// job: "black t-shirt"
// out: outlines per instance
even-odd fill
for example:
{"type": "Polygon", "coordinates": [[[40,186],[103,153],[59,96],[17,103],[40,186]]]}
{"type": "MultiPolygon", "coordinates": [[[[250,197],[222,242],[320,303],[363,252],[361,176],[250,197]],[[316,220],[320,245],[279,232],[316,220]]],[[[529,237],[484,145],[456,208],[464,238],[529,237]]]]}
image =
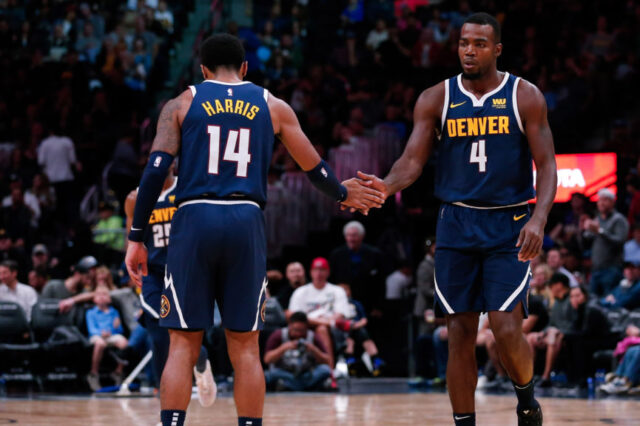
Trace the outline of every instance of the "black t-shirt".
{"type": "Polygon", "coordinates": [[[541,331],[548,325],[549,321],[549,313],[546,307],[544,306],[543,299],[539,296],[530,295],[528,301],[529,315],[535,315],[539,318],[534,325],[533,329],[530,331],[536,332],[541,331]]]}

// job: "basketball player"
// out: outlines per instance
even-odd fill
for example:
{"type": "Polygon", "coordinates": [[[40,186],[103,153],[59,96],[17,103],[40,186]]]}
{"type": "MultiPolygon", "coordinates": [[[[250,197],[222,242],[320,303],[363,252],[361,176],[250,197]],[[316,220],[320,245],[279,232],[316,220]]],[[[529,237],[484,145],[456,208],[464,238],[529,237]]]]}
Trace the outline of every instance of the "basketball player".
{"type": "Polygon", "coordinates": [[[530,273],[529,260],[537,256],[541,248],[544,228],[556,191],[556,171],[553,142],[547,119],[547,108],[542,94],[533,84],[497,69],[497,59],[502,51],[499,23],[485,12],[469,16],[462,27],[458,50],[463,73],[426,90],[420,95],[414,110],[414,127],[405,150],[384,180],[360,173],[361,179],[368,179],[387,197],[411,185],[420,175],[433,149],[437,151],[436,164],[435,195],[443,201],[438,212],[437,236],[438,244],[435,256],[435,285],[437,304],[446,315],[449,339],[447,382],[456,425],[475,425],[474,391],[477,381],[475,344],[480,312],[488,312],[502,363],[513,382],[518,400],[517,414],[519,425],[537,425],[542,423],[542,411],[533,394],[533,373],[532,356],[522,333],[522,320],[527,314],[527,296],[530,273]],[[527,202],[534,196],[531,157],[537,166],[537,206],[531,215],[527,202]]]}
{"type": "Polygon", "coordinates": [[[265,387],[258,349],[258,334],[263,325],[266,281],[266,244],[262,208],[266,201],[267,174],[272,154],[273,134],[277,135],[315,186],[329,196],[346,206],[364,211],[382,205],[382,194],[356,178],[340,183],[326,162],[322,160],[302,131],[292,108],[262,88],[242,79],[247,71],[242,44],[237,38],[227,34],[216,34],[204,41],[200,52],[204,82],[191,87],[164,106],[159,117],[157,132],[138,192],[126,256],[126,263],[131,279],[138,283],[147,272],[147,252],[142,242],[145,227],[174,157],[179,155],[181,164],[175,198],[178,209],[174,214],[161,302],[160,325],[169,328],[170,348],[161,383],[161,414],[163,425],[183,425],[191,391],[191,372],[198,356],[204,330],[213,323],[214,300],[218,300],[230,358],[235,372],[234,393],[239,425],[261,426],[265,387]]]}
{"type": "MultiPolygon", "coordinates": [[[[160,195],[155,205],[144,235],[144,244],[148,251],[148,274],[141,279],[143,283],[140,296],[143,312],[140,322],[145,328],[151,337],[153,355],[152,360],[155,374],[159,381],[165,365],[169,348],[169,335],[167,329],[159,326],[161,307],[161,296],[164,284],[164,273],[167,255],[167,249],[171,225],[171,220],[176,208],[174,204],[177,179],[174,175],[174,164],[169,169],[160,195]]],[[[215,402],[217,391],[206,349],[202,345],[194,371],[198,393],[198,399],[202,406],[206,407],[211,405],[215,402]]],[[[137,189],[130,192],[125,201],[125,211],[127,219],[127,230],[131,229],[137,195],[137,189]]]]}

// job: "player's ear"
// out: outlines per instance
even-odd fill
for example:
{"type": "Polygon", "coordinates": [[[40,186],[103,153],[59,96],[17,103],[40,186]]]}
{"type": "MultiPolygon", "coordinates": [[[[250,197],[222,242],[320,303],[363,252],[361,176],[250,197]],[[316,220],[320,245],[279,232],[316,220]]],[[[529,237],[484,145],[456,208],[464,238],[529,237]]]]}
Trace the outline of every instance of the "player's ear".
{"type": "Polygon", "coordinates": [[[240,69],[240,75],[242,79],[244,79],[248,71],[248,61],[244,61],[241,66],[240,69]]]}
{"type": "Polygon", "coordinates": [[[496,57],[499,57],[501,55],[503,46],[502,43],[496,43],[495,47],[495,51],[496,57]]]}

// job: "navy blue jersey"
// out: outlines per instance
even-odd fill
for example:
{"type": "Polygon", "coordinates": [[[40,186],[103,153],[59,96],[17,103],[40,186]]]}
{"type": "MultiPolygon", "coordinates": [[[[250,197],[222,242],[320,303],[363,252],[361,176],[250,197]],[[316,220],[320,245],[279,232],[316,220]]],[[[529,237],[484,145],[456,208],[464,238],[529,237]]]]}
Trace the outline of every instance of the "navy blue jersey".
{"type": "Polygon", "coordinates": [[[176,177],[172,185],[161,193],[155,205],[149,220],[149,225],[145,228],[144,243],[148,251],[148,265],[156,273],[164,272],[166,261],[172,217],[177,209],[175,202],[175,194],[178,181],[176,177]]]}
{"type": "Polygon", "coordinates": [[[437,154],[435,185],[435,195],[443,201],[451,203],[458,202],[484,206],[505,206],[523,203],[534,198],[532,164],[532,159],[518,110],[516,93],[520,78],[505,72],[503,81],[497,88],[479,99],[463,88],[461,75],[445,80],[445,98],[442,116],[442,133],[436,148],[437,154]]]}
{"type": "Polygon", "coordinates": [[[190,87],[193,94],[192,103],[182,123],[179,176],[176,198],[178,204],[187,200],[206,198],[211,199],[246,199],[254,201],[262,206],[266,203],[267,175],[273,148],[274,132],[267,103],[268,91],[250,82],[228,83],[211,80],[207,80],[200,84],[190,87]]]}

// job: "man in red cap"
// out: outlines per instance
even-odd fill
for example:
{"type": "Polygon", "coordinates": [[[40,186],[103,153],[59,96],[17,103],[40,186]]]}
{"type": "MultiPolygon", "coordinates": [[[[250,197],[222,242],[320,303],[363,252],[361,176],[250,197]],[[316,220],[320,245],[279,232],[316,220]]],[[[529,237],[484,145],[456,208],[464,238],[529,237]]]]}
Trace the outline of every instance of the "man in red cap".
{"type": "Polygon", "coordinates": [[[327,282],[329,274],[329,263],[324,257],[317,257],[312,262],[310,271],[312,282],[296,289],[292,295],[289,305],[289,312],[304,312],[307,316],[310,325],[315,328],[316,333],[328,351],[330,359],[329,366],[334,367],[334,358],[330,330],[338,322],[342,321],[349,313],[348,299],[345,292],[341,287],[327,282]]]}

